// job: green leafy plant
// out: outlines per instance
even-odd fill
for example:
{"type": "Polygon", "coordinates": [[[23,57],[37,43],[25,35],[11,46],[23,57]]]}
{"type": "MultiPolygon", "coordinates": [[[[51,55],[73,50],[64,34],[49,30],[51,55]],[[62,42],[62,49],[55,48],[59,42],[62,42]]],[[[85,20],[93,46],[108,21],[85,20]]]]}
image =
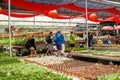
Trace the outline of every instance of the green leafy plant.
{"type": "Polygon", "coordinates": [[[75,51],[87,50],[86,49],[86,48],[75,47],[75,51]]]}
{"type": "MultiPolygon", "coordinates": [[[[16,45],[19,44],[17,45],[21,44],[25,44],[27,40],[27,37],[22,37],[18,38],[12,38],[11,43],[15,45],[16,43],[16,45]]],[[[2,38],[1,40],[0,38],[0,43],[4,45],[5,44],[9,44],[9,39],[7,38],[2,38]]]]}
{"type": "Polygon", "coordinates": [[[42,53],[47,53],[45,52],[49,49],[47,48],[43,48],[42,51],[42,53]]]}
{"type": "Polygon", "coordinates": [[[59,74],[47,69],[47,68],[40,66],[33,65],[19,60],[18,59],[13,57],[9,57],[8,53],[0,53],[0,80],[72,80],[72,78],[69,78],[65,75],[59,74]]]}
{"type": "Polygon", "coordinates": [[[119,71],[116,73],[107,75],[99,76],[98,75],[98,79],[96,80],[120,80],[120,71],[119,71]]]}
{"type": "MultiPolygon", "coordinates": [[[[86,48],[75,47],[75,51],[87,50],[86,49],[86,48]]],[[[65,50],[66,52],[70,52],[71,51],[71,47],[66,47],[65,50]]]]}
{"type": "Polygon", "coordinates": [[[71,47],[65,47],[65,52],[70,52],[71,51],[71,47]]]}

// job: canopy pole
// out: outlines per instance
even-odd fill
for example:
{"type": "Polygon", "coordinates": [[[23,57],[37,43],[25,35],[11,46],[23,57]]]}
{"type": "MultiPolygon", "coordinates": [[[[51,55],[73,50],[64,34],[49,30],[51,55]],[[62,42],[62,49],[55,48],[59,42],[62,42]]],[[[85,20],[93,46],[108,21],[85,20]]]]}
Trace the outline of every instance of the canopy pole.
{"type": "Polygon", "coordinates": [[[119,35],[119,30],[117,30],[117,35],[119,35]]]}
{"type": "Polygon", "coordinates": [[[72,21],[72,19],[69,19],[69,27],[71,27],[72,21]]]}
{"type": "MultiPolygon", "coordinates": [[[[119,30],[117,28],[116,32],[118,36],[119,34],[119,30]]],[[[115,27],[117,27],[116,25],[115,27]]]]}
{"type": "Polygon", "coordinates": [[[71,27],[71,20],[69,18],[69,27],[71,27]]]}
{"type": "Polygon", "coordinates": [[[69,18],[69,28],[71,25],[70,19],[69,18]]]}
{"type": "Polygon", "coordinates": [[[87,41],[87,49],[89,49],[88,42],[88,13],[87,6],[88,8],[87,4],[87,0],[85,0],[85,4],[86,2],[85,6],[86,18],[86,29],[87,41]]]}
{"type": "Polygon", "coordinates": [[[9,49],[10,57],[12,57],[12,52],[11,39],[11,19],[10,10],[11,6],[9,5],[11,4],[10,1],[12,0],[8,0],[8,21],[9,33],[9,47],[10,51],[9,49]]]}
{"type": "Polygon", "coordinates": [[[52,22],[53,22],[52,26],[54,27],[54,18],[52,18],[52,22]]]}
{"type": "Polygon", "coordinates": [[[97,30],[96,34],[97,36],[97,41],[98,39],[99,33],[98,29],[99,31],[97,21],[96,23],[97,30]]]}
{"type": "Polygon", "coordinates": [[[63,23],[64,31],[64,33],[66,29],[65,24],[66,23],[63,23]]]}

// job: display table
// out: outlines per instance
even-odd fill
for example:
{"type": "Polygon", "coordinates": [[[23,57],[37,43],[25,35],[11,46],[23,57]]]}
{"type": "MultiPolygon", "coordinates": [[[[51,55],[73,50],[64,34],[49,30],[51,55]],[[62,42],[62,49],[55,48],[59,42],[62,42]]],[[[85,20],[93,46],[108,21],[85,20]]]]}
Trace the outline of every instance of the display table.
{"type": "Polygon", "coordinates": [[[24,46],[19,46],[15,45],[11,47],[16,50],[16,55],[18,55],[22,56],[22,49],[26,49],[25,48],[24,46]]]}
{"type": "Polygon", "coordinates": [[[99,49],[112,50],[120,50],[120,45],[96,45],[92,47],[95,49],[99,49]]]}
{"type": "Polygon", "coordinates": [[[85,40],[77,40],[77,42],[78,42],[80,47],[85,47],[85,40]]]}

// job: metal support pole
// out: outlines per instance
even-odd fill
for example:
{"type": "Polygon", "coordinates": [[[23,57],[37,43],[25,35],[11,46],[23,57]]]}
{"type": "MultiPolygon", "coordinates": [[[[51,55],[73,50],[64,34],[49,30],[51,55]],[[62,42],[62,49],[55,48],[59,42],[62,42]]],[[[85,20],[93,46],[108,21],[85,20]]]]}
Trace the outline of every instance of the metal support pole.
{"type": "Polygon", "coordinates": [[[52,18],[52,23],[53,21],[52,27],[54,27],[54,18],[52,18]]]}
{"type": "Polygon", "coordinates": [[[69,18],[69,28],[71,25],[70,19],[69,18]]]}
{"type": "Polygon", "coordinates": [[[97,38],[98,41],[99,32],[98,29],[98,25],[96,21],[96,26],[97,30],[96,34],[97,38]]]}
{"type": "Polygon", "coordinates": [[[10,52],[9,50],[10,56],[11,58],[12,56],[12,52],[11,39],[11,19],[10,10],[11,6],[10,8],[10,1],[12,0],[8,0],[8,21],[9,33],[9,46],[10,52]]]}
{"type": "MultiPolygon", "coordinates": [[[[118,36],[119,34],[119,30],[117,28],[116,32],[118,36]]],[[[117,27],[117,26],[116,25],[116,27],[117,27]]]]}
{"type": "Polygon", "coordinates": [[[69,27],[72,27],[72,19],[69,19],[69,27]]]}
{"type": "Polygon", "coordinates": [[[85,0],[86,4],[85,6],[86,14],[86,29],[87,41],[87,49],[89,49],[88,42],[88,13],[87,6],[88,8],[87,4],[87,0],[85,0]]]}

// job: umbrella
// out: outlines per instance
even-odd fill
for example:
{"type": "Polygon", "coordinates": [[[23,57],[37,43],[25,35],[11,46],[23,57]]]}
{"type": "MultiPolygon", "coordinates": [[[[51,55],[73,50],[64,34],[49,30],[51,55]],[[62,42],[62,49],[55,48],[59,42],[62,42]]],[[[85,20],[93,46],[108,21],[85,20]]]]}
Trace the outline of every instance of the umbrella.
{"type": "Polygon", "coordinates": [[[102,30],[113,30],[115,29],[111,26],[105,26],[100,29],[102,30]]]}
{"type": "Polygon", "coordinates": [[[114,29],[116,30],[120,30],[120,25],[119,25],[114,29]]]}

